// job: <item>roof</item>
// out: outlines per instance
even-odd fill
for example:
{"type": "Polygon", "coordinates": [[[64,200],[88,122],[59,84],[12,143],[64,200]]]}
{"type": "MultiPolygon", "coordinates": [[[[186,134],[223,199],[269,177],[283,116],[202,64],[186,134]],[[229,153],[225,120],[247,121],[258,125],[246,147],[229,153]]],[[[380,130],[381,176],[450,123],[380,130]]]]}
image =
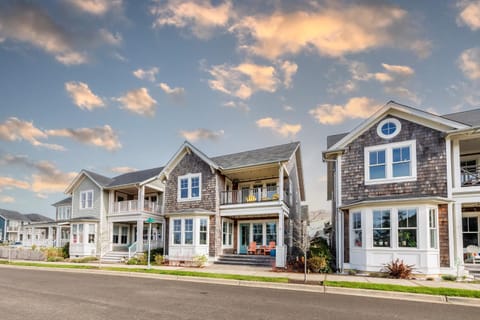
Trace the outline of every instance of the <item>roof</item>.
{"type": "Polygon", "coordinates": [[[335,144],[348,134],[348,132],[346,133],[344,133],[327,136],[327,149],[334,145],[335,144]]]}
{"type": "Polygon", "coordinates": [[[18,212],[4,209],[0,209],[0,216],[4,217],[5,219],[12,220],[28,221],[28,220],[25,216],[18,212]]]}
{"type": "Polygon", "coordinates": [[[472,126],[480,126],[480,108],[476,109],[459,112],[444,115],[441,117],[451,120],[463,123],[472,126]]]}
{"type": "Polygon", "coordinates": [[[111,183],[112,181],[112,179],[108,177],[104,176],[94,172],[86,170],[82,170],[86,173],[96,182],[103,187],[104,187],[111,183]]]}
{"type": "Polygon", "coordinates": [[[292,155],[301,143],[299,142],[293,142],[291,143],[285,144],[252,150],[215,157],[211,157],[211,160],[218,164],[223,169],[231,169],[241,167],[245,167],[263,164],[274,163],[289,160],[292,155]]]}
{"type": "Polygon", "coordinates": [[[112,178],[110,183],[105,187],[113,187],[117,186],[133,184],[142,182],[147,180],[153,177],[158,176],[164,167],[153,168],[144,170],[136,171],[123,174],[112,178]]]}
{"type": "Polygon", "coordinates": [[[71,205],[72,201],[72,197],[68,197],[64,199],[57,202],[51,205],[53,206],[70,205],[71,205]]]}
{"type": "Polygon", "coordinates": [[[29,214],[24,214],[25,217],[31,222],[53,222],[54,220],[50,218],[40,214],[35,213],[31,213],[29,214]]]}

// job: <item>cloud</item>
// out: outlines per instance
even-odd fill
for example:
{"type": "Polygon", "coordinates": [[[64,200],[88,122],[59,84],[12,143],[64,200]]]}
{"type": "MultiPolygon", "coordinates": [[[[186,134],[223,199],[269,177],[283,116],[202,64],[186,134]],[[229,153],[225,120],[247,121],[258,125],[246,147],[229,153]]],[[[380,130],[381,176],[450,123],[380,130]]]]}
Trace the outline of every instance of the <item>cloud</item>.
{"type": "Polygon", "coordinates": [[[47,134],[51,136],[64,137],[71,138],[77,141],[82,143],[99,147],[103,148],[109,151],[114,151],[120,149],[122,146],[119,140],[116,132],[108,125],[104,125],[103,127],[91,128],[67,129],[62,129],[46,130],[47,134]]]}
{"type": "Polygon", "coordinates": [[[75,105],[82,109],[85,109],[90,111],[96,108],[106,106],[103,100],[92,92],[89,87],[86,83],[80,82],[71,81],[65,83],[65,88],[70,95],[75,105]]]}
{"type": "Polygon", "coordinates": [[[114,34],[107,30],[102,28],[102,29],[99,30],[99,37],[106,43],[110,45],[117,46],[121,44],[123,40],[122,35],[119,33],[118,32],[114,34]]]}
{"type": "Polygon", "coordinates": [[[122,0],[67,0],[67,2],[77,9],[86,13],[99,16],[105,15],[108,11],[117,10],[122,8],[122,0]]]}
{"type": "Polygon", "coordinates": [[[150,96],[146,88],[138,88],[140,89],[135,89],[128,92],[123,96],[115,100],[119,101],[122,105],[122,108],[130,111],[139,115],[153,117],[155,114],[156,101],[150,96]]]}
{"type": "Polygon", "coordinates": [[[120,166],[118,167],[112,167],[111,170],[113,172],[121,174],[126,173],[133,172],[138,170],[135,168],[130,167],[126,166],[120,166]]]}
{"type": "Polygon", "coordinates": [[[289,105],[284,105],[283,107],[284,111],[291,112],[296,110],[291,106],[289,105]]]}
{"type": "Polygon", "coordinates": [[[290,124],[283,122],[278,119],[275,119],[270,117],[266,117],[256,121],[257,126],[260,128],[267,128],[284,137],[292,137],[296,135],[300,131],[302,127],[300,124],[290,124]]]}
{"type": "Polygon", "coordinates": [[[181,98],[183,97],[185,93],[185,89],[181,87],[171,88],[168,84],[164,83],[160,83],[159,86],[166,94],[175,98],[181,98]]]}
{"type": "Polygon", "coordinates": [[[366,97],[353,97],[344,106],[340,105],[324,104],[319,105],[315,108],[310,110],[309,113],[316,121],[322,124],[326,124],[333,125],[341,123],[348,119],[354,119],[359,118],[364,119],[370,116],[382,106],[373,100],[366,97]]]}
{"type": "Polygon", "coordinates": [[[0,202],[5,203],[13,203],[15,202],[15,198],[14,198],[10,196],[0,196],[0,202]]]}
{"type": "Polygon", "coordinates": [[[34,126],[33,122],[24,121],[15,117],[9,117],[5,122],[0,124],[0,140],[9,141],[11,142],[16,141],[20,141],[24,140],[37,147],[41,147],[53,150],[62,151],[66,149],[60,145],[54,144],[50,144],[44,143],[39,141],[39,139],[47,139],[48,135],[40,129],[34,126]]]}
{"type": "Polygon", "coordinates": [[[232,109],[236,109],[241,110],[245,112],[249,112],[250,111],[250,107],[245,103],[241,101],[228,101],[223,104],[223,108],[224,107],[232,109]]]}
{"type": "Polygon", "coordinates": [[[31,188],[29,183],[25,181],[19,180],[9,177],[4,177],[0,176],[0,190],[7,189],[15,188],[20,189],[27,189],[31,188]]]}
{"type": "Polygon", "coordinates": [[[133,75],[139,79],[146,80],[153,82],[156,80],[156,75],[159,71],[160,70],[156,67],[153,67],[153,68],[146,70],[140,68],[134,71],[133,70],[133,75]]]}
{"type": "Polygon", "coordinates": [[[213,131],[208,129],[200,128],[195,130],[189,131],[180,131],[180,135],[187,140],[193,142],[200,140],[208,140],[215,141],[221,138],[224,134],[224,130],[213,131]]]}
{"type": "Polygon", "coordinates": [[[61,192],[65,190],[72,180],[76,177],[77,173],[73,172],[66,173],[59,170],[53,163],[46,161],[41,161],[35,164],[36,169],[37,167],[38,172],[32,175],[32,190],[37,193],[48,193],[61,192]]]}
{"type": "Polygon", "coordinates": [[[275,92],[279,82],[274,66],[266,66],[249,63],[242,63],[242,64],[235,66],[225,64],[212,66],[208,71],[213,78],[208,81],[210,88],[243,100],[249,99],[253,93],[258,91],[275,92]]]}
{"type": "Polygon", "coordinates": [[[459,14],[457,18],[457,24],[462,25],[466,25],[473,31],[480,29],[480,1],[458,1],[457,6],[460,10],[459,14]]]}
{"type": "Polygon", "coordinates": [[[466,77],[472,80],[480,79],[480,47],[476,47],[472,48],[466,50],[462,52],[457,62],[459,67],[466,77]]]}
{"type": "Polygon", "coordinates": [[[86,63],[88,59],[86,54],[75,49],[72,41],[73,35],[68,33],[67,31],[54,22],[52,18],[42,9],[33,5],[22,3],[0,8],[0,38],[5,38],[15,41],[27,43],[42,50],[54,56],[56,60],[65,65],[74,65],[86,63]]]}
{"type": "Polygon", "coordinates": [[[396,65],[392,65],[384,63],[382,63],[382,67],[392,74],[395,74],[402,77],[407,77],[411,76],[415,73],[413,69],[412,68],[408,66],[396,65]]]}
{"type": "Polygon", "coordinates": [[[228,1],[221,3],[216,6],[212,5],[209,0],[192,1],[172,0],[162,3],[158,2],[150,8],[150,12],[155,18],[153,26],[157,28],[168,26],[173,26],[179,28],[189,28],[195,36],[201,39],[206,39],[210,37],[213,31],[217,28],[226,28],[231,17],[233,16],[232,3],[228,1]]]}
{"type": "Polygon", "coordinates": [[[396,6],[378,2],[372,3],[346,4],[342,2],[326,1],[321,5],[313,6],[301,10],[285,12],[277,11],[271,14],[258,14],[239,18],[229,31],[236,33],[240,42],[240,47],[250,53],[273,60],[286,55],[296,55],[303,51],[312,51],[324,56],[339,57],[349,54],[363,52],[380,47],[389,47],[408,48],[417,53],[425,52],[426,42],[422,47],[409,20],[408,12],[396,6]]]}
{"type": "Polygon", "coordinates": [[[298,65],[295,63],[288,61],[284,61],[280,66],[280,68],[283,72],[284,76],[284,80],[283,82],[285,87],[287,88],[291,87],[292,78],[296,73],[298,69],[298,65]]]}

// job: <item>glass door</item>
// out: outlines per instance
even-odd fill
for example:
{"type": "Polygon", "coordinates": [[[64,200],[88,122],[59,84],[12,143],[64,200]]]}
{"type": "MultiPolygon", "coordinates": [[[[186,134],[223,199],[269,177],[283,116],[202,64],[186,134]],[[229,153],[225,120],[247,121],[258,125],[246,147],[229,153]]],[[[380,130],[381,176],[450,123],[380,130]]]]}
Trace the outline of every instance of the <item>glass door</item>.
{"type": "Polygon", "coordinates": [[[113,228],[113,232],[112,243],[115,246],[127,246],[128,244],[128,240],[129,236],[128,234],[129,230],[129,226],[127,225],[122,225],[114,224],[113,228]]]}
{"type": "Polygon", "coordinates": [[[250,224],[241,223],[240,225],[239,223],[239,253],[242,254],[247,254],[250,236],[250,224]]]}

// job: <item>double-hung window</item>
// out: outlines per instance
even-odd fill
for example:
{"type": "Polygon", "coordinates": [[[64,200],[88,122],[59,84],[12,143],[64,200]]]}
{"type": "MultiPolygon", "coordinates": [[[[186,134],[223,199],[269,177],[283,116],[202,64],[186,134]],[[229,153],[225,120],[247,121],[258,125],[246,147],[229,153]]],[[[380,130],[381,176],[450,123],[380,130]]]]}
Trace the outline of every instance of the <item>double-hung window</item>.
{"type": "Polygon", "coordinates": [[[93,190],[89,190],[87,191],[81,191],[80,194],[80,209],[89,209],[93,208],[93,190]]]}
{"type": "Polygon", "coordinates": [[[228,220],[224,220],[223,223],[223,243],[222,241],[223,246],[232,246],[233,244],[232,240],[233,226],[233,222],[232,222],[228,220]]]}
{"type": "Polygon", "coordinates": [[[417,248],[417,209],[398,209],[398,246],[400,247],[417,248]]]}
{"type": "Polygon", "coordinates": [[[199,173],[197,174],[189,174],[182,176],[178,176],[178,201],[201,200],[201,174],[199,173]]]}
{"type": "Polygon", "coordinates": [[[184,222],[184,243],[187,244],[193,244],[193,219],[185,219],[184,222]]]}
{"type": "Polygon", "coordinates": [[[438,231],[437,222],[437,214],[435,209],[431,208],[429,210],[429,247],[433,249],[437,249],[437,237],[438,231]]]}
{"type": "Polygon", "coordinates": [[[207,232],[208,228],[207,226],[208,220],[206,219],[200,219],[199,239],[199,244],[202,245],[206,245],[207,243],[207,232]]]}
{"type": "Polygon", "coordinates": [[[480,236],[478,218],[479,217],[473,216],[469,217],[464,217],[462,218],[463,240],[463,247],[465,248],[470,245],[473,245],[478,246],[479,244],[479,234],[480,236]]]}
{"type": "Polygon", "coordinates": [[[208,245],[208,234],[209,230],[208,223],[208,218],[200,217],[187,217],[185,218],[179,218],[173,219],[173,225],[171,231],[173,235],[172,244],[175,245],[186,245],[191,246],[204,245],[208,245]]]}
{"type": "Polygon", "coordinates": [[[391,247],[391,219],[390,210],[373,210],[373,247],[391,247]]]}
{"type": "Polygon", "coordinates": [[[176,244],[181,244],[181,234],[182,234],[181,230],[181,226],[182,220],[180,219],[174,219],[173,222],[173,243],[176,244]]]}
{"type": "Polygon", "coordinates": [[[365,184],[373,184],[393,182],[412,181],[416,180],[416,144],[415,140],[401,142],[368,147],[365,148],[365,184]]]}
{"type": "Polygon", "coordinates": [[[353,234],[354,246],[357,247],[362,247],[362,224],[361,213],[359,212],[354,212],[352,216],[352,226],[353,234]]]}

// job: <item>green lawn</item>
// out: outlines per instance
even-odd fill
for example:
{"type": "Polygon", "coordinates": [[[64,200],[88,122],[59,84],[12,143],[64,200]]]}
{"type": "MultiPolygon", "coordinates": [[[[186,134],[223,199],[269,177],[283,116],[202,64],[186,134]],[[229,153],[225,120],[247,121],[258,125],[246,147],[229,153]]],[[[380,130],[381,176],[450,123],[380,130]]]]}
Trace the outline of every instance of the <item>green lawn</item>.
{"type": "Polygon", "coordinates": [[[389,284],[366,283],[360,282],[334,281],[324,281],[323,286],[351,288],[365,289],[385,291],[389,291],[410,293],[427,294],[433,295],[452,296],[461,297],[476,298],[480,298],[480,290],[472,290],[449,288],[424,287],[420,286],[416,287],[412,286],[408,286],[389,284]]]}

